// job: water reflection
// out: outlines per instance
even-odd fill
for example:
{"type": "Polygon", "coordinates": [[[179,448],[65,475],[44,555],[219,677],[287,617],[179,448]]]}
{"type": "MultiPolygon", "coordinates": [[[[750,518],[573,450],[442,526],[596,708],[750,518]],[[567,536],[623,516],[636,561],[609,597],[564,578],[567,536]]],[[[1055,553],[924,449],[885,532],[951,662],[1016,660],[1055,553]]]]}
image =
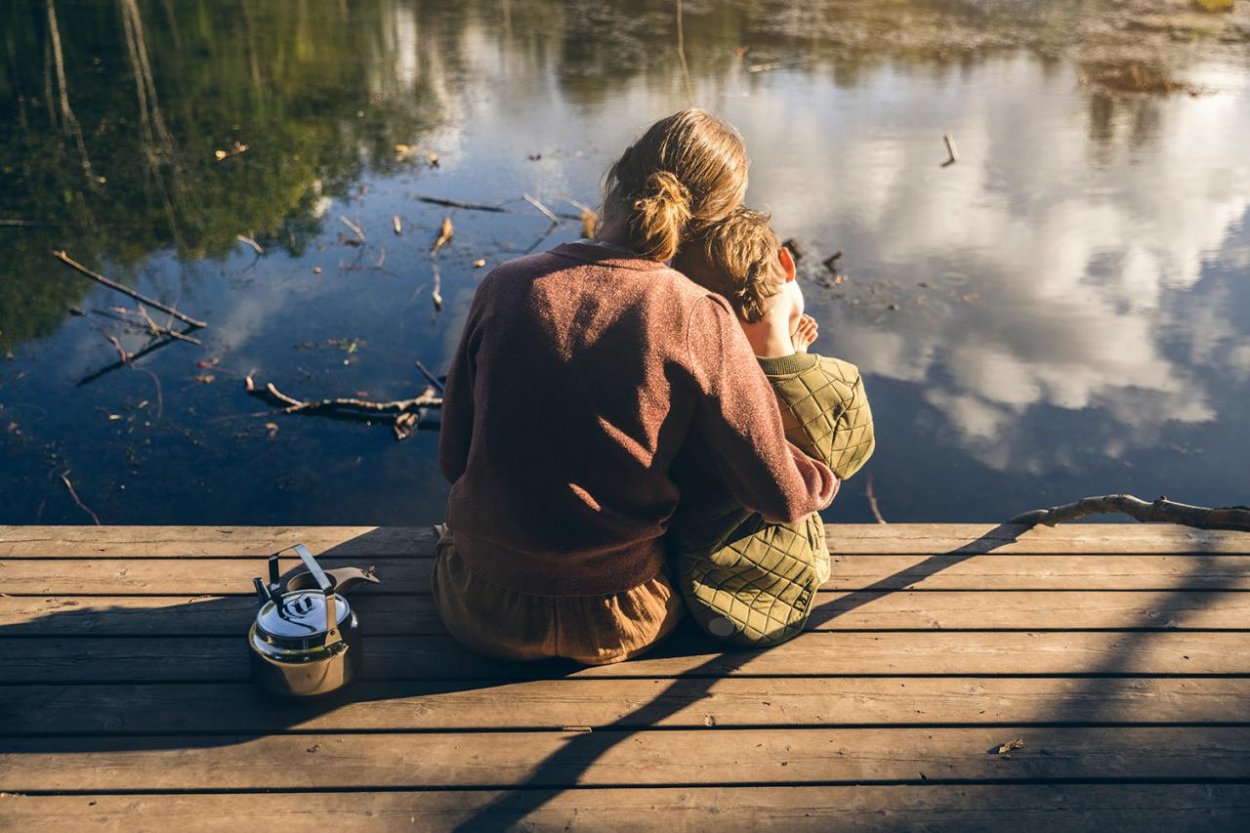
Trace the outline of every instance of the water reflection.
{"type": "MultiPolygon", "coordinates": [[[[1162,25],[1132,2],[1104,21],[1073,1],[1020,5],[965,1],[685,3],[689,95],[680,75],[671,2],[339,2],[20,0],[0,9],[7,53],[0,67],[0,219],[30,222],[0,227],[0,344],[15,357],[0,372],[4,521],[83,521],[55,474],[71,467],[82,495],[106,521],[397,522],[438,518],[445,490],[434,465],[432,432],[396,445],[382,429],[261,416],[238,382],[249,369],[310,396],[364,393],[383,399],[412,394],[414,358],[436,367],[453,347],[480,271],[472,266],[578,236],[579,223],[549,224],[518,198],[528,192],[565,211],[564,196],[593,203],[602,171],[637,127],[694,99],[740,125],[754,158],[750,202],[772,208],[778,228],[808,249],[809,302],[825,322],[825,347],[862,365],[876,400],[882,446],[873,464],[884,509],[895,520],[997,519],[1049,499],[1114,489],[1167,490],[1194,500],[1226,504],[1250,484],[1212,453],[1237,429],[1250,375],[1248,260],[1250,93],[1244,55],[1245,14],[1162,25]],[[176,344],[77,389],[75,383],[116,358],[101,330],[137,351],[149,337],[108,315],[122,300],[60,270],[46,253],[57,248],[212,321],[202,352],[176,344]],[[1152,62],[1210,94],[1126,95],[1078,82],[1091,65],[1110,60],[1152,62]],[[507,205],[506,215],[453,210],[457,236],[439,256],[443,311],[433,311],[430,241],[447,210],[413,200],[418,193],[507,205]],[[851,280],[828,288],[819,259],[838,248],[851,280]],[[956,136],[962,160],[942,170],[942,133],[956,136]],[[367,232],[358,247],[344,218],[367,232]],[[240,234],[266,250],[259,259],[240,234]]],[[[869,519],[849,486],[832,517],[869,519]]]]}

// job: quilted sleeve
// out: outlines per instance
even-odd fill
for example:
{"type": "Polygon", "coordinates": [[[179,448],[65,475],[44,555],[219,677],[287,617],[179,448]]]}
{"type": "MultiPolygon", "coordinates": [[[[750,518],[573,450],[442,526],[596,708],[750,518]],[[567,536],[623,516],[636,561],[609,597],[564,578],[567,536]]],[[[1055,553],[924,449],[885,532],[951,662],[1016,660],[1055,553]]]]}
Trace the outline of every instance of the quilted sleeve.
{"type": "Polygon", "coordinates": [[[875,437],[871,412],[860,373],[855,365],[835,358],[814,355],[815,360],[796,372],[780,374],[768,373],[780,406],[787,439],[812,457],[826,463],[840,479],[848,478],[860,470],[875,450],[875,437]]]}

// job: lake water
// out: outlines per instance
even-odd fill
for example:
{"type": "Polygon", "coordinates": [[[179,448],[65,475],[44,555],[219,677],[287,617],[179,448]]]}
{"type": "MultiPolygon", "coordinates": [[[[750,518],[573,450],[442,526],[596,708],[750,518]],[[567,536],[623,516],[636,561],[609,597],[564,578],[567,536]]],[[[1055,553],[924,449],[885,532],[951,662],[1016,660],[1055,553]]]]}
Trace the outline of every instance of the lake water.
{"type": "Polygon", "coordinates": [[[1183,3],[1126,2],[1102,18],[1074,2],[686,2],[680,54],[673,2],[199,2],[180,0],[13,0],[0,15],[0,523],[110,523],[422,523],[440,520],[447,488],[436,467],[437,417],[401,442],[387,425],[279,414],[243,389],[247,373],[300,397],[408,398],[425,387],[414,361],[443,373],[477,283],[493,263],[581,236],[575,202],[596,204],[600,175],[642,126],[691,102],[719,113],[742,130],[753,160],[748,204],[771,211],[778,231],[798,242],[809,309],[823,324],[816,348],[861,366],[877,420],[878,453],[825,513],[830,521],[869,522],[868,476],[889,521],[998,521],[1031,508],[1119,490],[1210,505],[1245,503],[1250,481],[1244,448],[1250,380],[1250,12],[1209,15],[1183,3]],[[212,325],[193,334],[203,346],[173,341],[109,371],[119,357],[154,345],[131,300],[76,275],[49,254],[58,250],[212,325]],[[419,195],[501,206],[503,213],[438,207],[419,195]],[[432,258],[429,248],[449,215],[455,237],[432,258]],[[522,194],[566,216],[555,228],[522,194]],[[954,138],[959,162],[945,167],[944,133],[954,138]],[[837,278],[820,262],[840,249],[837,278]]]}

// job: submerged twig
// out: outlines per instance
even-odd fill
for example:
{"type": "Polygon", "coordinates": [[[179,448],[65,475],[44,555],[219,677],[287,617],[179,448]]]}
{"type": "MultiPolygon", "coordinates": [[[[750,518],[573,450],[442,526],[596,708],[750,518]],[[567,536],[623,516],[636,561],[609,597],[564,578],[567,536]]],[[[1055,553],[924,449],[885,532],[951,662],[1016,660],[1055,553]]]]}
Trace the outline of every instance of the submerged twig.
{"type": "Polygon", "coordinates": [[[472,203],[449,199],[418,195],[417,194],[416,199],[423,202],[447,207],[498,213],[507,213],[507,209],[501,206],[476,203],[472,203]]]}
{"type": "Polygon", "coordinates": [[[173,308],[151,299],[100,274],[75,261],[63,250],[51,252],[54,257],[77,271],[81,274],[93,280],[163,312],[165,312],[186,323],[199,328],[207,328],[208,324],[190,317],[173,308]]]}
{"type": "Polygon", "coordinates": [[[200,340],[188,335],[177,331],[167,326],[163,327],[157,324],[151,317],[143,306],[139,305],[138,309],[148,327],[150,333],[154,336],[167,336],[171,338],[193,344],[197,346],[203,346],[200,340]]]}
{"type": "Polygon", "coordinates": [[[366,235],[364,231],[361,227],[344,216],[340,216],[341,222],[347,226],[362,241],[366,239],[366,235]]]}
{"type": "Polygon", "coordinates": [[[558,224],[561,218],[558,216],[537,199],[528,194],[523,194],[522,198],[538,210],[551,221],[552,224],[558,224]]]}
{"type": "Polygon", "coordinates": [[[70,470],[67,469],[60,477],[77,507],[83,511],[91,517],[95,525],[102,525],[101,521],[96,513],[83,503],[69,478],[70,470]]]}
{"type": "Polygon", "coordinates": [[[432,283],[433,283],[431,295],[434,306],[436,312],[441,312],[443,302],[443,298],[441,294],[441,272],[437,262],[432,263],[432,283]]]}
{"type": "Polygon", "coordinates": [[[110,342],[118,352],[121,364],[128,364],[133,360],[133,356],[125,350],[117,337],[100,329],[101,334],[110,342]]]}
{"type": "MultiPolygon", "coordinates": [[[[153,341],[133,354],[128,354],[128,360],[115,362],[82,378],[76,383],[76,387],[82,387],[96,380],[153,352],[176,342],[173,337],[161,337],[153,341]]],[[[189,327],[179,334],[186,335],[197,328],[189,327]]]]}
{"type": "Polygon", "coordinates": [[[880,510],[875,492],[874,482],[870,473],[866,478],[865,493],[872,513],[878,524],[886,525],[887,523],[880,510]]]}
{"type": "Polygon", "coordinates": [[[445,391],[445,386],[442,380],[435,376],[421,361],[416,361],[415,366],[422,374],[437,390],[442,395],[445,391]]]}
{"type": "Polygon", "coordinates": [[[1023,513],[1011,519],[1010,524],[1041,525],[1052,526],[1056,524],[1075,520],[1094,514],[1123,513],[1141,522],[1169,522],[1202,529],[1250,531],[1250,507],[1242,506],[1211,508],[1173,502],[1162,496],[1150,503],[1128,494],[1113,494],[1083,498],[1075,502],[1023,513]]]}

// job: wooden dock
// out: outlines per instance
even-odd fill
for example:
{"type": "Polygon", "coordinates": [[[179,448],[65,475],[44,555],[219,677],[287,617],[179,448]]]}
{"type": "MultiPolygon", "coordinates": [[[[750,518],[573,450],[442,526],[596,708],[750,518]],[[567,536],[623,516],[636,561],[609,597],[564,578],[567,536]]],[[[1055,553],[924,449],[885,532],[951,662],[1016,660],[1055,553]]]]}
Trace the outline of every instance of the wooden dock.
{"type": "Polygon", "coordinates": [[[1250,534],[1140,525],[1081,525],[1025,531],[1011,526],[901,525],[828,527],[836,564],[807,634],[765,652],[725,652],[693,633],[681,633],[650,657],[605,668],[503,664],[469,655],[444,634],[427,593],[433,533],[421,528],[0,527],[0,831],[308,831],[572,830],[759,831],[1250,831],[1250,534]],[[329,566],[375,564],[385,583],[350,594],[368,637],[366,679],[321,703],[270,700],[250,685],[245,635],[256,607],[250,580],[264,571],[263,555],[304,541],[329,566]]]}

